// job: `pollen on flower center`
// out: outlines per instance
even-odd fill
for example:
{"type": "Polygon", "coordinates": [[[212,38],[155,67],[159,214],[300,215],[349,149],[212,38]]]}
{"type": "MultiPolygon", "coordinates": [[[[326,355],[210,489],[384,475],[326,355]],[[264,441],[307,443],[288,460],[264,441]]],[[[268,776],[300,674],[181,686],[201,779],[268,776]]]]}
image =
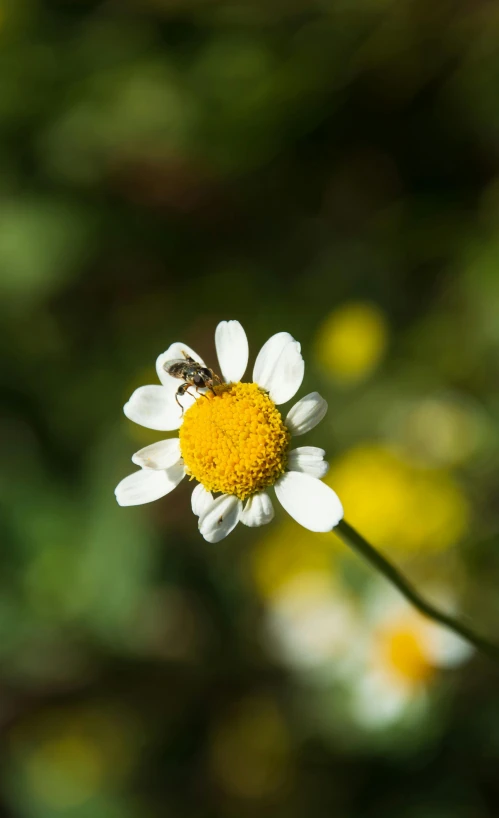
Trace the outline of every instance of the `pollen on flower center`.
{"type": "Polygon", "coordinates": [[[290,435],[276,406],[266,393],[253,383],[232,383],[214,387],[215,395],[208,391],[205,397],[201,397],[185,412],[184,420],[179,432],[182,457],[188,474],[200,482],[209,491],[234,495],[243,500],[273,484],[285,470],[290,435]]]}

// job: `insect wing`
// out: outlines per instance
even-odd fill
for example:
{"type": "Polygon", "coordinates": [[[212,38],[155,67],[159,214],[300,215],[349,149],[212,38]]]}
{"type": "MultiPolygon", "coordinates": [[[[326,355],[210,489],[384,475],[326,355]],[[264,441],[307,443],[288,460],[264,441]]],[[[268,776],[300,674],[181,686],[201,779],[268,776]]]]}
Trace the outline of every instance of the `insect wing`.
{"type": "Polygon", "coordinates": [[[163,365],[163,369],[169,374],[174,377],[182,377],[186,367],[186,359],[173,359],[169,361],[166,361],[163,365]]]}

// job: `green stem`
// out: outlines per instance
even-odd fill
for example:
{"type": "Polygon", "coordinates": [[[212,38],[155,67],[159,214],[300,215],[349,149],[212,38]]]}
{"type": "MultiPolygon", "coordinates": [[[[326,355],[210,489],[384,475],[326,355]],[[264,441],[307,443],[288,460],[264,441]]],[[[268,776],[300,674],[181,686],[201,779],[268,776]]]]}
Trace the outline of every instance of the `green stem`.
{"type": "Polygon", "coordinates": [[[345,542],[349,546],[366,560],[394,586],[395,586],[408,601],[425,616],[446,627],[466,640],[476,648],[495,660],[499,662],[499,647],[482,637],[477,635],[466,625],[454,617],[444,613],[420,596],[418,592],[396,567],[395,567],[343,519],[334,530],[345,542]]]}

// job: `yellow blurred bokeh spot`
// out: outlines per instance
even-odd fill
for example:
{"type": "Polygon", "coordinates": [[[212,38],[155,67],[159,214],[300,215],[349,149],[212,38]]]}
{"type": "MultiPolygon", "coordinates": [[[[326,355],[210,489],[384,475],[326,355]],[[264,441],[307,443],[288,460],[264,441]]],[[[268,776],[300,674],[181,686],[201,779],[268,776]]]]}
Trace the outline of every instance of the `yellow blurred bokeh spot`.
{"type": "Polygon", "coordinates": [[[423,683],[428,682],[436,670],[429,660],[424,645],[424,633],[419,633],[416,627],[411,626],[411,621],[407,625],[403,621],[384,634],[379,635],[377,648],[381,655],[384,665],[401,681],[410,687],[416,687],[423,683]]]}
{"type": "Polygon", "coordinates": [[[423,468],[404,459],[393,451],[378,444],[362,444],[350,450],[333,463],[325,481],[340,495],[345,511],[345,518],[376,546],[402,554],[442,551],[452,546],[461,539],[467,530],[469,522],[469,505],[461,488],[448,470],[423,468]]]}
{"type": "Polygon", "coordinates": [[[345,303],[330,313],[318,330],[315,346],[317,360],[323,369],[341,383],[348,385],[357,383],[367,377],[379,363],[385,354],[389,334],[387,321],[383,313],[374,303],[358,301],[345,303]]]}
{"type": "Polygon", "coordinates": [[[329,577],[335,573],[335,560],[338,552],[342,547],[330,533],[314,533],[300,526],[292,520],[287,520],[269,530],[268,534],[256,542],[251,553],[251,575],[258,591],[265,599],[273,598],[296,577],[307,574],[323,574],[329,577]]]}

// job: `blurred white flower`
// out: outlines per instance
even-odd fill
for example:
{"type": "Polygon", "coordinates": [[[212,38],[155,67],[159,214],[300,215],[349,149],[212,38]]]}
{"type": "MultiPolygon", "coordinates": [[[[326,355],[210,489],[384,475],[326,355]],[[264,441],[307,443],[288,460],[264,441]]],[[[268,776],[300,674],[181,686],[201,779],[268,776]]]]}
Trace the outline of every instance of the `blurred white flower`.
{"type": "Polygon", "coordinates": [[[327,410],[326,401],[315,391],[294,404],[283,421],[277,406],[290,400],[300,387],[304,374],[304,363],[298,342],[287,332],[276,333],[264,345],[256,358],[252,383],[240,383],[248,364],[248,342],[243,328],[238,321],[223,321],[216,328],[215,341],[222,378],[209,389],[178,390],[181,382],[166,371],[165,365],[175,360],[186,361],[188,356],[206,372],[210,373],[201,357],[184,343],[176,342],[158,357],[156,366],[161,385],[143,386],[136,390],[124,408],[127,417],[145,427],[161,431],[180,429],[179,438],[164,440],[146,447],[133,455],[132,461],[142,468],[121,481],[115,492],[119,504],[123,506],[143,504],[163,497],[175,488],[186,474],[199,482],[192,494],[192,510],[199,518],[199,531],[208,542],[217,542],[229,534],[239,521],[249,526],[259,526],[272,521],[274,511],[267,489],[274,486],[277,497],[287,512],[300,524],[313,531],[330,531],[343,517],[342,505],[334,491],[320,480],[328,470],[323,449],[308,446],[289,451],[290,437],[306,433],[322,420],[327,410]]]}
{"type": "Polygon", "coordinates": [[[346,673],[356,660],[356,647],[361,635],[361,623],[355,607],[347,596],[328,575],[318,572],[310,572],[297,575],[279,590],[270,602],[267,621],[267,632],[271,648],[288,664],[299,671],[312,673],[315,679],[327,681],[346,673]]]}
{"type": "Polygon", "coordinates": [[[366,727],[381,728],[396,722],[410,711],[423,711],[427,706],[429,689],[439,669],[456,667],[468,659],[473,651],[470,645],[455,634],[425,618],[408,604],[393,590],[387,587],[379,591],[370,602],[370,626],[364,637],[363,667],[352,679],[351,698],[353,715],[356,721],[366,727]]]}

